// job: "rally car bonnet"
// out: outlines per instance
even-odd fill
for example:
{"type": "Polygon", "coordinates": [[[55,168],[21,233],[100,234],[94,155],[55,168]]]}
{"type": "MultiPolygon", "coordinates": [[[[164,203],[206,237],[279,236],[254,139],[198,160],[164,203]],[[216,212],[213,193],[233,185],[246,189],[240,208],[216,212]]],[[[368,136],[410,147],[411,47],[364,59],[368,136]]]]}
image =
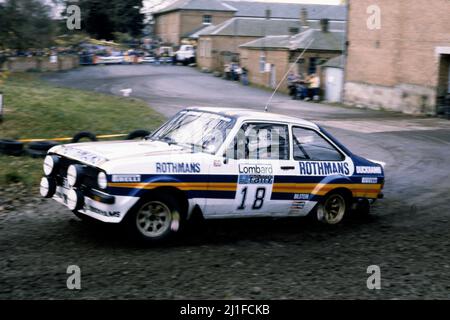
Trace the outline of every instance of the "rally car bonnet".
{"type": "Polygon", "coordinates": [[[171,145],[164,142],[156,141],[111,141],[109,142],[94,142],[63,145],[52,148],[49,152],[50,153],[58,154],[89,165],[100,166],[108,161],[129,158],[133,158],[145,156],[158,156],[184,153],[188,153],[192,150],[176,145],[171,145]]]}

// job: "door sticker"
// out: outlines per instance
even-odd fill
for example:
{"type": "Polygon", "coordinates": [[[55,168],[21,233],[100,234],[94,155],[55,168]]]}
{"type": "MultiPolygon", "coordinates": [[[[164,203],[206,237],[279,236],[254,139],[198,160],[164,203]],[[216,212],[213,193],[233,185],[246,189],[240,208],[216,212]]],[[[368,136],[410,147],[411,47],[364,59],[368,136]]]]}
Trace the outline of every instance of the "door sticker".
{"type": "Polygon", "coordinates": [[[268,164],[239,164],[239,170],[238,185],[235,202],[237,212],[248,212],[261,211],[267,202],[271,197],[273,186],[274,178],[272,165],[268,164]]]}

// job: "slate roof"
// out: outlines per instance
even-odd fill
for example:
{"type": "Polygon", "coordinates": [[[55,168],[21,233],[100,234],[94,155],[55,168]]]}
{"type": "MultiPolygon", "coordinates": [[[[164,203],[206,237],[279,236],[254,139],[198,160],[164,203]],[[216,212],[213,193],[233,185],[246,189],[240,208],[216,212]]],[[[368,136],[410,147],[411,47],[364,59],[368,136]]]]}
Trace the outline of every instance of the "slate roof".
{"type": "Polygon", "coordinates": [[[285,3],[255,2],[248,1],[204,0],[178,0],[153,14],[157,15],[179,10],[198,10],[235,12],[235,17],[265,17],[267,9],[271,9],[271,18],[295,19],[299,19],[302,8],[306,8],[308,13],[308,19],[314,20],[318,20],[326,18],[330,20],[341,21],[346,21],[346,6],[339,5],[319,5],[307,4],[285,3]]]}
{"type": "Polygon", "coordinates": [[[271,17],[276,18],[284,18],[299,19],[302,8],[306,8],[308,15],[308,19],[316,20],[325,19],[346,21],[346,6],[338,5],[320,5],[308,4],[286,3],[255,2],[245,1],[224,1],[224,2],[237,9],[236,16],[247,17],[265,17],[267,8],[271,10],[271,17]]]}
{"type": "Polygon", "coordinates": [[[328,67],[337,68],[343,69],[345,61],[344,60],[344,55],[340,55],[340,56],[333,58],[329,60],[325,63],[322,66],[322,68],[328,67]]]}
{"type": "Polygon", "coordinates": [[[165,7],[158,11],[153,13],[155,15],[166,13],[179,10],[197,10],[220,11],[226,11],[233,12],[237,11],[235,8],[220,0],[178,0],[173,3],[165,7]]]}
{"type": "Polygon", "coordinates": [[[210,24],[212,25],[202,25],[201,27],[194,30],[183,35],[181,36],[184,38],[198,39],[200,35],[207,34],[217,28],[217,27],[218,26],[210,24]]]}
{"type": "MultiPolygon", "coordinates": [[[[235,17],[213,27],[203,27],[199,30],[195,30],[190,37],[195,34],[197,38],[202,35],[215,36],[245,36],[262,37],[270,35],[290,35],[294,31],[294,35],[298,33],[302,30],[301,25],[299,20],[279,19],[249,18],[235,17]],[[296,32],[292,29],[297,29],[296,32]]],[[[346,22],[329,22],[329,30],[337,31],[335,30],[345,31],[346,22]]],[[[320,28],[320,21],[309,21],[310,28],[320,28]]]]}
{"type": "Polygon", "coordinates": [[[345,32],[333,32],[335,31],[324,32],[319,29],[309,29],[294,36],[280,35],[282,36],[269,36],[251,41],[239,47],[248,48],[260,49],[258,48],[289,50],[300,50],[306,48],[309,44],[308,50],[340,51],[342,51],[345,40],[345,32]]]}

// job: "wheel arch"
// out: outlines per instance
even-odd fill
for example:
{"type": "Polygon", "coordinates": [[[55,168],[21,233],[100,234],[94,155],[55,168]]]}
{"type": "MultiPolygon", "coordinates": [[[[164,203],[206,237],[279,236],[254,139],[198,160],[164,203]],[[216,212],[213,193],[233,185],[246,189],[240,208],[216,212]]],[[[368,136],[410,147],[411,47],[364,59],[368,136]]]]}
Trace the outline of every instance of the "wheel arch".
{"type": "Polygon", "coordinates": [[[160,186],[149,190],[144,193],[140,198],[139,203],[143,201],[151,199],[155,194],[166,194],[173,196],[177,202],[180,206],[180,210],[181,210],[180,214],[183,218],[187,218],[189,210],[189,203],[188,198],[186,192],[176,187],[172,186],[160,186]]]}

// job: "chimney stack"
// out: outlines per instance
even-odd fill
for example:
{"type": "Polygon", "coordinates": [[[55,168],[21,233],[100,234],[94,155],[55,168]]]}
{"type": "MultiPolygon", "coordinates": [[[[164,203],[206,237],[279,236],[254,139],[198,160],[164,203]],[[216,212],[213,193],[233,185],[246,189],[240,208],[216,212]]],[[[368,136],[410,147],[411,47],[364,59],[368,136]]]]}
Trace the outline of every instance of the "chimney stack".
{"type": "Polygon", "coordinates": [[[301,26],[304,30],[305,29],[309,28],[308,17],[308,13],[306,8],[304,6],[301,10],[300,17],[301,26]]]}
{"type": "Polygon", "coordinates": [[[320,22],[322,32],[328,32],[329,30],[329,19],[321,19],[320,22]]]}

